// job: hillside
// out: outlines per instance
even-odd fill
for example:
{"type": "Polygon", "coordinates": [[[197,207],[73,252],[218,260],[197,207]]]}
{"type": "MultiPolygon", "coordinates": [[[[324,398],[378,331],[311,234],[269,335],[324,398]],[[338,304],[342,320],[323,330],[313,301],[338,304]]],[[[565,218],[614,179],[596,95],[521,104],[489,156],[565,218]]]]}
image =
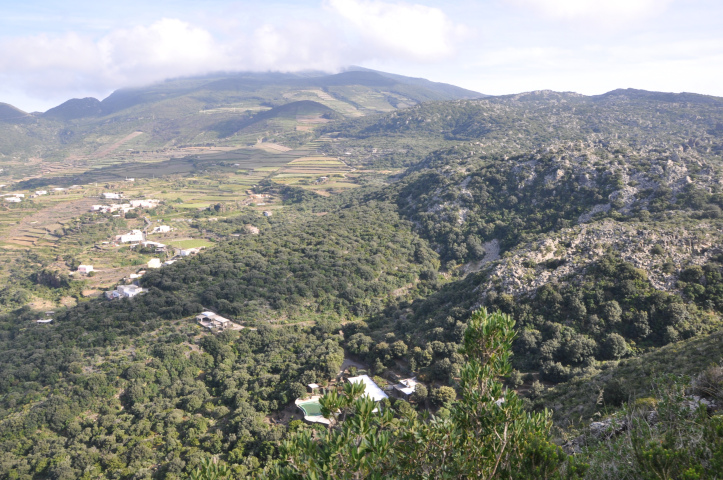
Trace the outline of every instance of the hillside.
{"type": "MultiPolygon", "coordinates": [[[[15,178],[36,176],[41,172],[26,161],[33,156],[50,163],[61,163],[71,159],[87,163],[97,152],[137,131],[146,133],[128,146],[157,161],[158,150],[171,150],[183,146],[199,146],[236,147],[254,145],[261,137],[294,149],[315,138],[315,129],[331,118],[355,118],[387,112],[425,102],[477,97],[483,95],[449,85],[423,81],[402,76],[390,76],[374,71],[349,71],[331,75],[322,72],[282,73],[222,73],[200,77],[174,79],[144,87],[117,90],[101,101],[92,98],[72,99],[34,118],[8,105],[0,106],[0,121],[20,123],[22,128],[0,131],[0,154],[18,157],[18,161],[9,172],[15,178]],[[296,102],[313,102],[322,106],[313,111],[279,114],[274,109],[296,102]]],[[[103,156],[110,162],[120,163],[125,160],[117,151],[103,156]]]]}
{"type": "MultiPolygon", "coordinates": [[[[304,135],[318,139],[290,163],[344,164],[346,177],[365,171],[353,188],[322,190],[330,179],[314,170],[306,183],[289,184],[296,173],[278,174],[237,185],[253,195],[254,204],[224,201],[181,213],[165,204],[163,212],[146,212],[155,221],[171,215],[215,242],[212,249],[146,273],[138,282],[148,292],[135,298],[112,301],[80,297],[77,306],[58,309],[50,326],[32,322],[42,313],[23,304],[17,289],[6,286],[0,298],[7,307],[0,324],[0,474],[20,478],[183,478],[206,458],[218,458],[240,477],[257,475],[278,460],[281,442],[308,428],[293,419],[294,401],[310,382],[332,387],[344,359],[383,383],[413,376],[429,387],[429,398],[395,401],[389,414],[410,419],[424,410],[447,416],[468,358],[459,353],[472,311],[481,306],[508,313],[516,320],[510,385],[526,397],[529,408],[553,407],[558,429],[584,428],[594,414],[611,414],[627,399],[644,395],[652,372],[694,375],[721,360],[720,332],[723,309],[723,140],[721,99],[700,95],[621,90],[594,97],[545,91],[506,96],[429,102],[394,110],[378,102],[383,95],[404,95],[395,76],[353,71],[327,77],[292,77],[274,74],[174,81],[169,84],[113,94],[103,128],[117,128],[133,114],[156,125],[149,142],[194,139],[248,140],[261,135],[287,142],[304,135]],[[215,334],[204,332],[192,318],[206,309],[228,317],[247,328],[215,334]],[[233,90],[255,104],[256,111],[200,113],[233,108],[225,95],[233,90]]],[[[240,151],[229,149],[223,161],[200,162],[201,154],[185,157],[200,166],[165,179],[169,200],[208,184],[218,191],[225,176],[238,175],[240,151]]],[[[121,221],[109,216],[96,226],[87,216],[75,223],[77,231],[95,231],[121,221]]],[[[14,277],[22,287],[38,280],[15,264],[14,277]]],[[[75,120],[72,128],[93,130],[96,117],[75,120]]],[[[47,281],[43,292],[68,291],[47,281]]],[[[425,86],[410,79],[404,88],[425,86]]],[[[277,158],[266,152],[267,167],[277,158]]]]}
{"type": "Polygon", "coordinates": [[[13,123],[20,122],[27,119],[29,116],[27,113],[11,105],[4,103],[0,103],[0,122],[9,123],[13,123]]]}
{"type": "Polygon", "coordinates": [[[81,99],[71,99],[56,107],[50,109],[42,114],[43,118],[55,119],[62,121],[68,121],[86,117],[92,117],[100,115],[102,112],[101,102],[94,98],[88,97],[81,99]]]}

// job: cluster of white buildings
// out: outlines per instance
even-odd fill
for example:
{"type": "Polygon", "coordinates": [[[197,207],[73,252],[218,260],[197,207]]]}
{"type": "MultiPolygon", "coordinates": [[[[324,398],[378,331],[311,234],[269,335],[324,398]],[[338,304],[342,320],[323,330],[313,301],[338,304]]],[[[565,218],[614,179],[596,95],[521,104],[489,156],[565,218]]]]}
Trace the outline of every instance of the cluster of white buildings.
{"type": "MultiPolygon", "coordinates": [[[[109,213],[121,212],[124,214],[137,208],[146,209],[156,208],[160,204],[160,200],[154,199],[140,199],[138,200],[130,200],[126,203],[100,204],[92,205],[91,210],[92,212],[109,213]]],[[[108,200],[121,200],[123,195],[115,193],[104,193],[101,198],[108,200]]]]}
{"type": "Polygon", "coordinates": [[[92,204],[91,211],[95,212],[104,213],[110,213],[121,212],[124,214],[134,209],[133,207],[128,204],[116,204],[104,205],[98,204],[93,206],[92,204]]]}
{"type": "Polygon", "coordinates": [[[12,193],[14,194],[9,194],[1,195],[4,197],[4,201],[8,203],[20,203],[25,196],[24,194],[20,193],[12,193]]]}

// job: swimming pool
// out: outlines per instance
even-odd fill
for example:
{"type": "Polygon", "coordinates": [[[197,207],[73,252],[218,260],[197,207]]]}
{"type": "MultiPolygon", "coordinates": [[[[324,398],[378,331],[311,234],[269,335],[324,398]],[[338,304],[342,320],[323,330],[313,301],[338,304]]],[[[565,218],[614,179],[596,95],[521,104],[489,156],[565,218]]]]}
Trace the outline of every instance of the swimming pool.
{"type": "Polygon", "coordinates": [[[305,415],[310,417],[315,416],[322,416],[321,410],[321,406],[318,400],[313,400],[309,401],[303,402],[297,404],[299,408],[301,408],[305,415]]]}

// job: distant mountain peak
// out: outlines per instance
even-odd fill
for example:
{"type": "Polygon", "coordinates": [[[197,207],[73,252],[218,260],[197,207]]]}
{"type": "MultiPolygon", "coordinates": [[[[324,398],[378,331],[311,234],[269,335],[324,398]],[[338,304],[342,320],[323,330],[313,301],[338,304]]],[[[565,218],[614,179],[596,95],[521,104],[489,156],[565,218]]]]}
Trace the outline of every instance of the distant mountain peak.
{"type": "Polygon", "coordinates": [[[97,98],[90,97],[79,99],[75,98],[67,101],[56,107],[50,109],[43,114],[42,117],[62,120],[71,120],[99,115],[101,112],[101,103],[97,98]]]}
{"type": "Polygon", "coordinates": [[[30,118],[31,116],[27,113],[17,108],[12,105],[5,103],[0,103],[0,122],[12,123],[30,118]]]}

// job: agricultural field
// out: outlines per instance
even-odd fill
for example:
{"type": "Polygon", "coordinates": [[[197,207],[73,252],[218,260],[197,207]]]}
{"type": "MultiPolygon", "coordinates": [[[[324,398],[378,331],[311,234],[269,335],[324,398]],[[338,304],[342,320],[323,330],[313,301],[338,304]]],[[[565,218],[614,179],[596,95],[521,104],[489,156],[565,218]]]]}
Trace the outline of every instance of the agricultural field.
{"type": "MultiPolygon", "coordinates": [[[[163,261],[172,258],[176,249],[203,247],[210,248],[228,235],[215,233],[208,223],[249,212],[277,211],[283,208],[280,198],[268,193],[259,193],[256,187],[266,180],[278,185],[299,187],[322,196],[329,196],[357,186],[364,174],[346,164],[343,158],[321,152],[335,139],[321,137],[295,148],[260,139],[251,145],[234,147],[188,146],[156,151],[135,150],[143,136],[139,131],[131,134],[97,140],[105,146],[91,151],[85,156],[77,156],[54,162],[40,163],[41,175],[25,178],[3,190],[27,195],[19,204],[0,204],[0,282],[16,285],[22,295],[11,289],[9,294],[26,299],[25,303],[39,309],[63,308],[102,294],[133,274],[146,268],[149,260],[156,257],[163,261]],[[126,199],[157,199],[162,202],[157,208],[135,211],[127,217],[90,213],[91,205],[114,203],[100,198],[103,192],[119,192],[126,199]],[[174,230],[161,234],[148,234],[147,239],[169,245],[169,253],[158,254],[113,244],[113,237],[133,229],[151,229],[157,225],[168,225],[174,230]],[[38,271],[51,272],[53,278],[69,279],[66,287],[55,289],[40,285],[33,273],[38,271]],[[95,272],[87,276],[75,273],[78,264],[93,264],[95,272]],[[31,198],[36,190],[47,190],[48,194],[31,198]]],[[[326,120],[310,115],[273,120],[290,123],[283,128],[293,129],[295,125],[315,127],[326,120]]],[[[12,308],[17,303],[3,302],[0,308],[12,308]]]]}
{"type": "Polygon", "coordinates": [[[173,240],[167,243],[169,245],[178,248],[186,249],[203,247],[206,248],[213,247],[214,243],[208,240],[202,239],[194,239],[186,238],[188,239],[173,240]]]}

